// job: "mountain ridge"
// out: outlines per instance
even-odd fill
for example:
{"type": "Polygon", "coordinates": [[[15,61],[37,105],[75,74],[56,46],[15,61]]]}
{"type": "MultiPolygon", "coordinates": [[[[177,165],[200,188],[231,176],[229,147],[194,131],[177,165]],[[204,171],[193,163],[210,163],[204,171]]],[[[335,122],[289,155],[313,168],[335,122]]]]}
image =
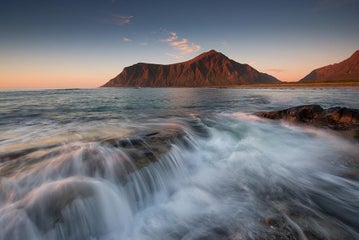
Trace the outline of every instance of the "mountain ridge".
{"type": "Polygon", "coordinates": [[[350,57],[338,63],[328,65],[315,69],[303,78],[298,81],[302,83],[319,82],[323,82],[346,81],[359,81],[359,50],[356,50],[350,57]]]}
{"type": "Polygon", "coordinates": [[[124,68],[122,72],[101,87],[213,87],[230,86],[243,84],[274,83],[281,83],[278,79],[268,74],[260,72],[249,65],[239,63],[229,58],[223,54],[214,50],[210,50],[199,55],[187,61],[171,64],[138,63],[124,68]]]}

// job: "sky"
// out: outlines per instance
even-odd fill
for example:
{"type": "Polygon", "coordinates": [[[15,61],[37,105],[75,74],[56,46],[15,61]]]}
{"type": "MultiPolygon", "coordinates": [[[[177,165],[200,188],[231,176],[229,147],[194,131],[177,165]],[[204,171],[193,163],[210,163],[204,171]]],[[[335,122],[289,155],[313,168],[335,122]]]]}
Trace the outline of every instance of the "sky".
{"type": "Polygon", "coordinates": [[[0,88],[69,88],[74,87],[89,88],[98,87],[120,73],[124,67],[140,62],[167,64],[185,61],[213,48],[238,62],[249,64],[259,71],[268,73],[283,81],[297,81],[316,68],[342,61],[359,49],[359,0],[303,0],[299,1],[283,0],[181,0],[177,1],[159,0],[2,0],[0,11],[0,88]]]}

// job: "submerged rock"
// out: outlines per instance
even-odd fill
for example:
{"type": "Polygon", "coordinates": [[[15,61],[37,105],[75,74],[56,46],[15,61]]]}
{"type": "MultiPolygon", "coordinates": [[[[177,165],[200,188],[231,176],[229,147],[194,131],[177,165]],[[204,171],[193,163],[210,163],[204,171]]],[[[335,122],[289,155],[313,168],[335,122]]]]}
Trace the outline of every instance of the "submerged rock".
{"type": "Polygon", "coordinates": [[[256,115],[265,118],[276,120],[284,120],[299,123],[311,125],[316,127],[327,128],[337,131],[348,137],[352,138],[358,141],[359,139],[359,109],[354,109],[342,107],[335,107],[324,109],[318,105],[303,105],[277,111],[261,112],[254,114],[256,115]]]}
{"type": "MultiPolygon", "coordinates": [[[[21,180],[22,184],[28,184],[32,185],[33,190],[26,192],[20,192],[11,196],[19,201],[5,209],[0,209],[0,215],[4,213],[22,214],[24,218],[13,221],[7,229],[0,234],[0,239],[16,239],[13,233],[19,232],[26,227],[33,226],[35,239],[40,235],[51,236],[61,231],[74,237],[67,239],[87,239],[89,235],[104,234],[108,231],[108,227],[118,222],[97,223],[96,218],[103,219],[107,218],[101,215],[112,211],[112,207],[118,207],[116,218],[130,209],[126,198],[117,192],[118,189],[106,181],[120,184],[125,189],[130,189],[128,198],[134,206],[140,205],[145,193],[149,193],[156,187],[151,175],[151,168],[131,177],[136,170],[141,171],[142,168],[149,167],[152,163],[169,161],[164,156],[170,152],[174,144],[179,146],[190,147],[189,136],[185,128],[178,124],[161,124],[159,125],[148,126],[144,129],[132,131],[125,136],[103,140],[99,142],[92,142],[77,146],[65,146],[53,149],[26,166],[27,170],[21,180]],[[146,180],[139,183],[140,190],[132,188],[126,184],[137,177],[146,180]],[[37,181],[28,182],[35,174],[40,180],[46,179],[46,183],[37,185],[37,181]],[[72,223],[73,219],[79,220],[76,230],[72,223]],[[123,201],[122,205],[117,201],[123,201]]],[[[18,163],[27,159],[26,155],[37,151],[34,149],[23,156],[13,159],[9,163],[18,163]]],[[[12,172],[10,168],[5,168],[10,170],[9,177],[16,175],[16,167],[12,172]]],[[[0,200],[6,201],[7,197],[0,194],[0,200]]],[[[166,162],[161,166],[166,168],[166,162]]]]}
{"type": "MultiPolygon", "coordinates": [[[[4,177],[10,177],[16,175],[21,168],[22,173],[26,172],[30,174],[41,175],[46,174],[45,168],[50,172],[52,168],[47,168],[49,162],[51,162],[59,168],[63,177],[67,177],[75,175],[94,176],[103,177],[111,172],[115,174],[118,178],[123,178],[129,173],[146,166],[151,163],[157,161],[163,156],[171,150],[173,144],[177,144],[184,147],[189,148],[192,146],[188,133],[189,127],[178,124],[159,124],[157,125],[148,125],[140,130],[136,129],[128,133],[124,136],[108,138],[101,138],[82,143],[55,144],[35,147],[22,150],[5,152],[0,154],[0,162],[2,166],[0,169],[0,175],[4,177]]],[[[197,131],[192,131],[197,135],[203,133],[197,133],[197,131]]]]}
{"type": "Polygon", "coordinates": [[[58,181],[51,183],[45,184],[29,193],[19,204],[16,208],[25,209],[27,215],[37,227],[40,231],[47,231],[55,226],[56,223],[63,222],[62,212],[64,208],[72,204],[76,199],[84,199],[95,194],[90,182],[83,180],[85,179],[70,178],[58,181]]]}
{"type": "Polygon", "coordinates": [[[156,162],[160,157],[168,152],[171,148],[173,143],[174,143],[189,147],[190,145],[186,137],[186,133],[182,128],[178,127],[170,127],[160,127],[140,132],[133,132],[127,137],[107,139],[101,142],[101,144],[107,146],[117,148],[121,148],[121,150],[131,157],[132,162],[137,169],[144,167],[153,162],[156,162]]]}

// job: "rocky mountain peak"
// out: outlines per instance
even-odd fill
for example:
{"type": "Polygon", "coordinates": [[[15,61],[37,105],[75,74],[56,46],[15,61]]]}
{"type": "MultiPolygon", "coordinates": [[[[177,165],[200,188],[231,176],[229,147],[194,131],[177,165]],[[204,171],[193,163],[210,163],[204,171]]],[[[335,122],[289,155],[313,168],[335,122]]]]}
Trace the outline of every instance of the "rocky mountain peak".
{"type": "Polygon", "coordinates": [[[347,59],[341,62],[325,66],[314,70],[304,77],[300,82],[323,82],[346,81],[359,81],[359,50],[357,50],[347,59]]]}
{"type": "Polygon", "coordinates": [[[104,87],[213,87],[232,86],[241,84],[262,83],[274,83],[280,81],[274,77],[264,73],[259,72],[255,69],[246,64],[241,64],[230,59],[223,54],[214,50],[210,50],[201,54],[190,60],[179,63],[166,65],[141,63],[127,67],[117,76],[105,84],[104,87]]]}

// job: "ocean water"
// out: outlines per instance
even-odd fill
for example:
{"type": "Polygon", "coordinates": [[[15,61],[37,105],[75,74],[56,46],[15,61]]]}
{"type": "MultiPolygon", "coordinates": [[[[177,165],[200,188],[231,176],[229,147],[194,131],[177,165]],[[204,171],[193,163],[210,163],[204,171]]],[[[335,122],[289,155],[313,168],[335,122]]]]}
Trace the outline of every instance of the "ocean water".
{"type": "Polygon", "coordinates": [[[281,109],[304,104],[319,104],[325,108],[336,106],[359,108],[359,90],[347,88],[319,89],[152,89],[113,89],[26,90],[22,91],[0,90],[0,240],[25,239],[95,239],[104,240],[127,239],[135,240],[154,239],[359,239],[359,155],[358,144],[330,131],[261,119],[254,116],[255,112],[281,109]]]}

